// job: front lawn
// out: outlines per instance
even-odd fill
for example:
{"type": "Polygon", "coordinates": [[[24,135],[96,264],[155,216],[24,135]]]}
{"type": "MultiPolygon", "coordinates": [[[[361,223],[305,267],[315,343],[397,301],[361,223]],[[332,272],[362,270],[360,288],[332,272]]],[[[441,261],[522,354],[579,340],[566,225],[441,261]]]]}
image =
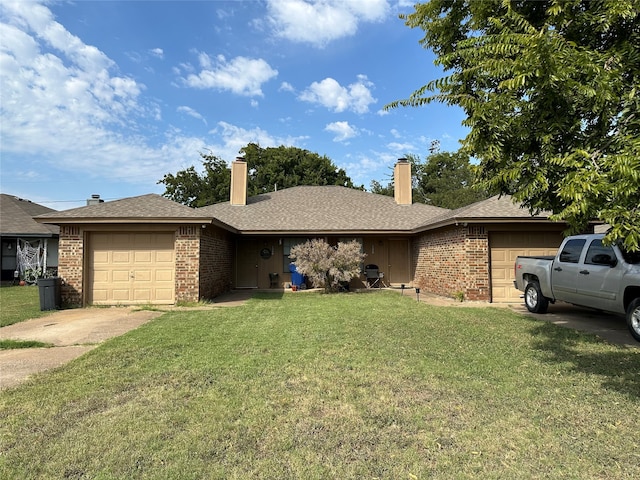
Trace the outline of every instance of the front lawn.
{"type": "Polygon", "coordinates": [[[53,311],[40,311],[39,289],[37,285],[29,285],[27,286],[4,286],[0,287],[0,327],[6,326],[26,320],[41,317],[49,314],[53,311]]]}
{"type": "Polygon", "coordinates": [[[393,292],[354,294],[263,294],[242,307],[170,312],[130,333],[105,343],[70,364],[15,389],[0,393],[0,478],[201,479],[257,479],[595,478],[640,479],[640,441],[637,412],[640,408],[640,350],[609,345],[590,336],[498,308],[434,308],[393,292]]]}

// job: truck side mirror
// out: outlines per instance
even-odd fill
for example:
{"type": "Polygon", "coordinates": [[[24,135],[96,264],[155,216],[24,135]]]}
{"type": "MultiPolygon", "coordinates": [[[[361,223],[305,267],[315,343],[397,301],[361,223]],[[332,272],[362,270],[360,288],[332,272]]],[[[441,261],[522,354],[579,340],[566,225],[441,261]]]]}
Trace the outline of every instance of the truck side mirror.
{"type": "Polygon", "coordinates": [[[607,265],[613,268],[617,265],[617,259],[608,254],[597,254],[592,257],[592,262],[593,264],[602,265],[607,265]]]}

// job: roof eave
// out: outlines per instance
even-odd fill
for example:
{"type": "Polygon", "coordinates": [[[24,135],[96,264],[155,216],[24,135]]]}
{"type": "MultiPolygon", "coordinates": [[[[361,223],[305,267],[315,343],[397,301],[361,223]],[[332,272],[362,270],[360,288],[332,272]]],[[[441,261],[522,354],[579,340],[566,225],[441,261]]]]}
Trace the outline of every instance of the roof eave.
{"type": "Polygon", "coordinates": [[[530,223],[532,222],[539,223],[557,224],[562,222],[553,221],[546,217],[453,217],[441,221],[424,225],[414,230],[414,233],[440,228],[453,225],[468,224],[488,224],[486,223],[499,224],[530,223]]]}
{"type": "Polygon", "coordinates": [[[379,229],[371,230],[362,229],[348,230],[308,230],[299,229],[295,230],[237,230],[237,233],[242,236],[349,236],[372,235],[411,235],[411,230],[398,229],[390,230],[379,229]]]}
{"type": "Polygon", "coordinates": [[[79,224],[167,224],[212,224],[211,217],[194,218],[184,217],[142,217],[124,218],[116,217],[106,218],[84,217],[76,217],[72,218],[66,217],[49,217],[45,218],[37,217],[33,217],[37,222],[42,223],[58,225],[79,224]]]}

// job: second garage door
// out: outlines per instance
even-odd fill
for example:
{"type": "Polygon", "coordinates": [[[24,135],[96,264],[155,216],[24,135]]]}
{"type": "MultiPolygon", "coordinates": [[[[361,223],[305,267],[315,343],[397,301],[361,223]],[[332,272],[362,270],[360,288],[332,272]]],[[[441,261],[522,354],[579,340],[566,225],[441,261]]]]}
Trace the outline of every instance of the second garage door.
{"type": "Polygon", "coordinates": [[[557,232],[495,232],[490,234],[491,278],[492,301],[498,303],[522,303],[521,292],[513,287],[515,258],[519,255],[531,256],[546,255],[555,255],[563,239],[561,233],[557,232]]]}
{"type": "Polygon", "coordinates": [[[96,305],[174,304],[175,299],[175,267],[174,232],[144,233],[99,233],[90,234],[88,258],[89,268],[88,303],[96,305]]]}

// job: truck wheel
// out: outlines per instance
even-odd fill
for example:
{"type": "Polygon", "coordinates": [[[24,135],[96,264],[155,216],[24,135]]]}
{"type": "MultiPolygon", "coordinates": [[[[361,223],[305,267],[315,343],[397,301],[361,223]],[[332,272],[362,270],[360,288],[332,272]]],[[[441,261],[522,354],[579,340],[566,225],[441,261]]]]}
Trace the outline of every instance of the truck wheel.
{"type": "Polygon", "coordinates": [[[524,296],[525,304],[528,310],[533,313],[538,313],[542,314],[547,312],[548,306],[548,301],[543,295],[540,288],[539,284],[536,282],[532,282],[527,284],[524,292],[524,296]]]}
{"type": "Polygon", "coordinates": [[[637,341],[640,341],[640,298],[635,298],[629,305],[627,309],[626,320],[627,318],[627,324],[631,334],[637,341]]]}

